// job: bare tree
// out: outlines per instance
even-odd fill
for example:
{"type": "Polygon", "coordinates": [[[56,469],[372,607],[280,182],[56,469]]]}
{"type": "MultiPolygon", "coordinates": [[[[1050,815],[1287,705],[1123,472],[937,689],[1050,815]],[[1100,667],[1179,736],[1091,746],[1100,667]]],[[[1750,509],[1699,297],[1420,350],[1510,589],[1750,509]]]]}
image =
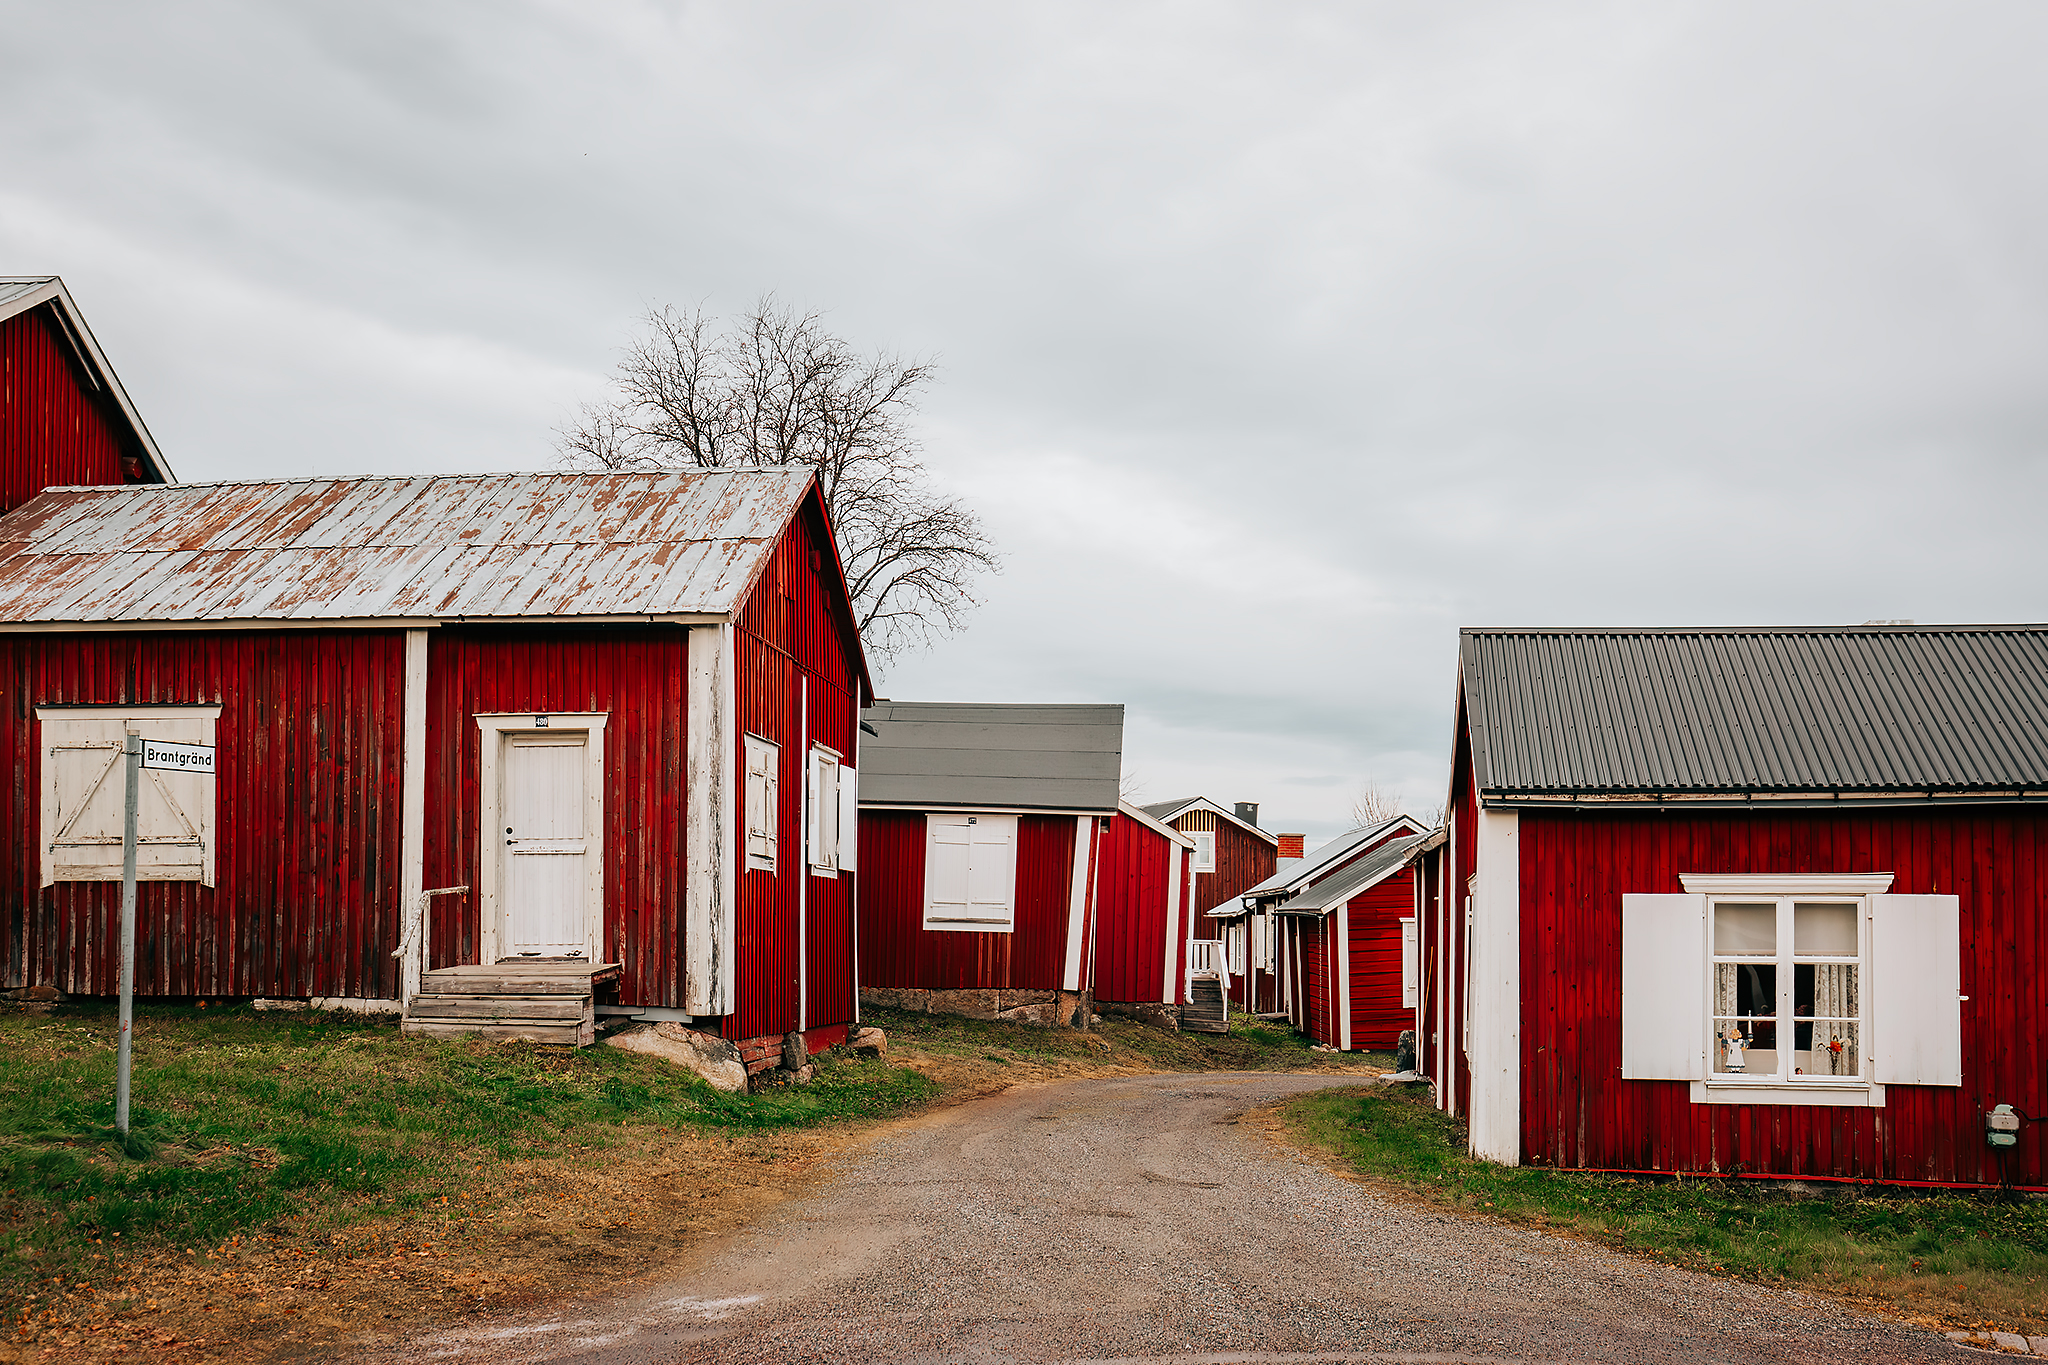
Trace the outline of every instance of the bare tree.
{"type": "Polygon", "coordinates": [[[1382,824],[1403,813],[1403,801],[1399,794],[1385,791],[1375,782],[1369,779],[1363,783],[1351,802],[1349,813],[1355,827],[1362,828],[1382,824]]]}
{"type": "Polygon", "coordinates": [[[769,296],[731,323],[667,306],[644,315],[645,332],[628,347],[615,375],[616,396],[584,406],[577,419],[557,432],[563,462],[571,467],[623,470],[809,465],[819,473],[864,646],[881,659],[959,628],[977,599],[972,586],[977,574],[1001,568],[973,510],[929,487],[911,420],[920,392],[934,376],[933,364],[878,351],[867,355],[825,328],[820,313],[798,313],[769,296]]]}

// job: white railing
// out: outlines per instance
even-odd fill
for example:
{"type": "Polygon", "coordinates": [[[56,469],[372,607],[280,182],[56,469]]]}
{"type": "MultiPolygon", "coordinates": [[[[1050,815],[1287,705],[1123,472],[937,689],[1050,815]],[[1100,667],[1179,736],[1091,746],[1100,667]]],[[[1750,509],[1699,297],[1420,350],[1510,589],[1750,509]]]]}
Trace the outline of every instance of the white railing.
{"type": "Polygon", "coordinates": [[[1186,996],[1188,1004],[1193,1002],[1192,982],[1199,977],[1214,977],[1218,979],[1226,1001],[1230,990],[1230,977],[1229,958],[1223,941],[1215,939],[1188,939],[1186,996]]]}

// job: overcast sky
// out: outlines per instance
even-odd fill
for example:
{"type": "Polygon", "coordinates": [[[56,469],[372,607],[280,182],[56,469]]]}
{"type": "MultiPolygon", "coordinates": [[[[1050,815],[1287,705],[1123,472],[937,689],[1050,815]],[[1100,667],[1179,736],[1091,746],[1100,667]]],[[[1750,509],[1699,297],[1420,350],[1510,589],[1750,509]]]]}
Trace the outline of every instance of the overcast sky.
{"type": "Polygon", "coordinates": [[[640,311],[663,302],[736,311],[772,289],[859,343],[939,358],[923,421],[934,477],[979,508],[1007,560],[966,633],[883,670],[879,690],[900,699],[1126,702],[1128,764],[1145,796],[1261,800],[1267,828],[1330,835],[1368,778],[1426,810],[1442,800],[1459,625],[1644,625],[2042,620],[2048,490],[2048,190],[2041,92],[2048,10],[2038,4],[1025,4],[128,4],[0,2],[0,274],[61,272],[177,472],[186,479],[549,468],[555,428],[605,380],[640,311]]]}

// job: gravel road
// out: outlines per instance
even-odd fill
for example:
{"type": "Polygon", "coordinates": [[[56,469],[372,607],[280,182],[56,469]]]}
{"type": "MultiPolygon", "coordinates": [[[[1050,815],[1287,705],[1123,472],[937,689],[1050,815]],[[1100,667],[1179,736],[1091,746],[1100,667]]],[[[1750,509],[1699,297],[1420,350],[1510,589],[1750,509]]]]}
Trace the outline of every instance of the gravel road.
{"type": "Polygon", "coordinates": [[[668,1362],[1215,1361],[1511,1361],[1802,1362],[1963,1360],[1973,1355],[1929,1333],[1856,1316],[1824,1300],[1700,1277],[1560,1238],[1384,1200],[1277,1148],[1261,1131],[1236,1121],[1246,1110],[1346,1078],[1228,1073],[1088,1080],[1017,1089],[890,1128],[825,1184],[703,1256],[700,1266],[638,1297],[416,1338],[383,1359],[461,1363],[517,1361],[657,1365],[668,1362]]]}

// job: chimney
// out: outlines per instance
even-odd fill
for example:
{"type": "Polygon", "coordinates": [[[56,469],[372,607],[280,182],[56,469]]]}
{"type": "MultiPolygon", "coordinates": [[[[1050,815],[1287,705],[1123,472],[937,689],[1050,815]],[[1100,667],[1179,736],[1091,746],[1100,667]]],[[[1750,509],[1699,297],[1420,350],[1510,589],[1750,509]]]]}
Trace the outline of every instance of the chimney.
{"type": "Polygon", "coordinates": [[[1283,833],[1278,835],[1277,857],[1282,860],[1303,858],[1304,854],[1305,835],[1298,833],[1283,833]]]}
{"type": "Polygon", "coordinates": [[[1259,804],[1255,802],[1239,801],[1235,803],[1234,812],[1237,819],[1249,825],[1256,827],[1258,822],[1259,804]]]}

